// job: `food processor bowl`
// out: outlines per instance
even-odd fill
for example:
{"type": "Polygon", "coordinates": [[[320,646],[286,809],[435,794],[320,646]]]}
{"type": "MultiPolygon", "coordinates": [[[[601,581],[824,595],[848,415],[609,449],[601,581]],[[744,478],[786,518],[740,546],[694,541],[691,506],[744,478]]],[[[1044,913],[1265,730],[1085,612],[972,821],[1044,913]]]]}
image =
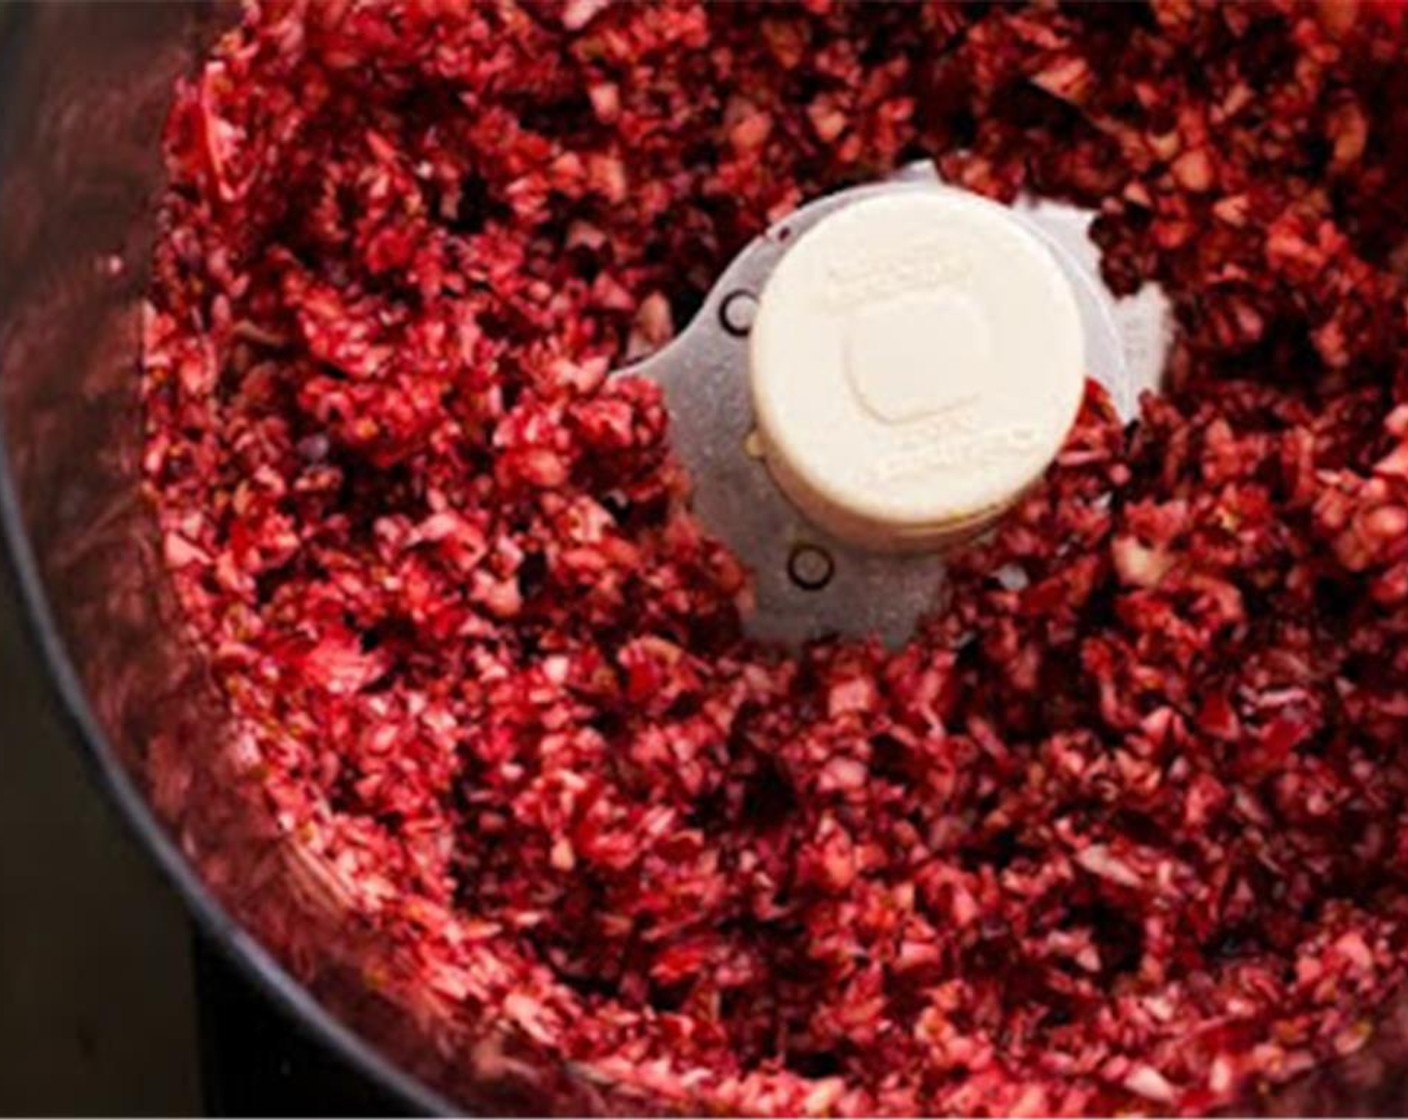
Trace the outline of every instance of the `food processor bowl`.
{"type": "MultiPolygon", "coordinates": [[[[430,1081],[453,1093],[460,1107],[506,1108],[512,1105],[455,1078],[404,1015],[371,995],[363,979],[277,960],[266,949],[278,932],[259,928],[256,911],[279,884],[220,877],[221,853],[234,843],[268,847],[276,833],[256,802],[218,777],[229,740],[209,682],[183,641],[140,477],[141,425],[138,391],[141,307],[161,167],[160,134],[173,83],[230,13],[207,4],[84,3],[0,6],[0,437],[0,518],[37,647],[93,775],[181,895],[208,937],[272,999],[333,1050],[419,1114],[449,1110],[430,1081]],[[180,795],[151,787],[145,764],[159,742],[180,743],[204,777],[180,795]]],[[[277,881],[280,858],[271,851],[266,867],[277,881]]]]}
{"type": "MultiPolygon", "coordinates": [[[[240,744],[202,667],[184,640],[142,483],[139,378],[141,307],[161,173],[160,134],[173,82],[231,14],[220,6],[170,2],[0,6],[0,518],[41,655],[92,773],[210,936],[263,990],[327,1044],[418,1112],[573,1113],[651,1109],[650,1102],[612,1100],[607,1090],[582,1084],[544,1055],[503,1049],[501,1041],[457,1053],[437,1049],[432,1028],[438,1005],[379,992],[372,963],[392,946],[364,945],[361,967],[287,952],[287,922],[322,920],[308,901],[317,880],[267,814],[254,782],[236,765],[240,744]],[[153,783],[147,761],[162,750],[186,760],[153,783]]],[[[1396,1114],[1408,1107],[1408,1003],[1377,1011],[1373,1043],[1341,1065],[1319,1071],[1248,1107],[1274,1114],[1396,1114]]]]}

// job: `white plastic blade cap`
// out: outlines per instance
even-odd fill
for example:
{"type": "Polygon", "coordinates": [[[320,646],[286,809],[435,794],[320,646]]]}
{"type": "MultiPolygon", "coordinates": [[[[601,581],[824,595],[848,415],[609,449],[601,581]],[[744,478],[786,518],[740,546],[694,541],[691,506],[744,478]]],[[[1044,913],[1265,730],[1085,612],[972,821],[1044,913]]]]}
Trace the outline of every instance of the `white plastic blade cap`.
{"type": "Polygon", "coordinates": [[[750,385],[765,459],[778,484],[809,519],[839,536],[875,549],[930,549],[971,534],[985,526],[1040,476],[1060,449],[1080,406],[1085,375],[1081,316],[1069,281],[1046,245],[1006,208],[963,191],[906,191],[862,200],[818,222],[784,255],[764,287],[750,339],[750,385]]]}

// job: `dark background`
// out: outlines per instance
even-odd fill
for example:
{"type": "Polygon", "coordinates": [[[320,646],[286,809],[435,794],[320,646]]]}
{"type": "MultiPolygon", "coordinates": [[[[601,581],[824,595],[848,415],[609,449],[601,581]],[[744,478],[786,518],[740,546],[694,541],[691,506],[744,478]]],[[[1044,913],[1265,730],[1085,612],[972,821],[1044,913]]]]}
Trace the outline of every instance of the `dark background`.
{"type": "Polygon", "coordinates": [[[174,891],[161,878],[89,774],[82,749],[64,724],[22,620],[11,573],[0,556],[0,1114],[63,1114],[384,1115],[401,1109],[301,1032],[195,933],[174,891]]]}
{"type": "Polygon", "coordinates": [[[190,932],[179,903],[131,839],[88,775],[78,745],[69,738],[44,685],[43,670],[22,627],[10,572],[0,562],[0,1113],[193,1113],[201,1110],[190,932]]]}

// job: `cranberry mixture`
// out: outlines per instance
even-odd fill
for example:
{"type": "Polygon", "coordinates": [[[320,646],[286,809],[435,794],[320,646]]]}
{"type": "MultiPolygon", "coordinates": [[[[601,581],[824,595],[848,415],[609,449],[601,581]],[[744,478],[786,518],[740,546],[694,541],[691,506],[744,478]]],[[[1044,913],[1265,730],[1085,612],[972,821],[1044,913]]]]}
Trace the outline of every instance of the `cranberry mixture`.
{"type": "MultiPolygon", "coordinates": [[[[500,3],[407,3],[255,3],[177,94],[145,344],[146,464],[181,605],[225,695],[262,796],[345,928],[397,946],[397,973],[366,978],[416,1006],[447,1054],[492,1024],[647,1108],[768,1113],[1195,1112],[1219,1106],[1366,1045],[1377,1008],[1408,974],[1408,409],[1408,30],[1395,8],[1354,4],[985,6],[500,3]],[[901,650],[836,640],[789,652],[745,639],[748,575],[694,518],[656,387],[607,373],[668,340],[747,239],[804,201],[924,157],[952,181],[1006,201],[1025,190],[1092,206],[1110,288],[1162,285],[1179,322],[1164,393],[1126,427],[1097,388],[1049,478],[981,545],[954,559],[950,600],[901,650]]],[[[149,759],[158,792],[180,772],[182,745],[163,744],[149,759]]]]}

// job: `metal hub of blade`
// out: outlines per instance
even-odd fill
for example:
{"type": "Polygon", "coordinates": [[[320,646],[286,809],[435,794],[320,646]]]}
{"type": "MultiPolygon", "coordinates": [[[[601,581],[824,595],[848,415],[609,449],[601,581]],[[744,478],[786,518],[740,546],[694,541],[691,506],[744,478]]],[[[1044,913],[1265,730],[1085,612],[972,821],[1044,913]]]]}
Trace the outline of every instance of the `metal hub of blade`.
{"type": "MultiPolygon", "coordinates": [[[[875,194],[910,191],[950,191],[927,165],[917,165],[884,182],[846,190],[808,203],[753,241],[727,268],[688,327],[667,347],[616,375],[646,377],[661,385],[671,417],[674,448],[693,476],[695,510],[705,527],[728,545],[753,574],[756,606],[745,621],[752,636],[793,645],[831,634],[855,637],[874,635],[892,647],[907,639],[921,615],[938,604],[944,585],[942,555],[873,552],[837,538],[809,522],[777,487],[762,458],[755,431],[749,380],[749,333],[767,278],[798,238],[826,217],[875,194]]],[[[1087,235],[1092,213],[1044,200],[1020,200],[1011,213],[1049,247],[1072,285],[1080,310],[1089,373],[1106,386],[1122,416],[1133,417],[1140,393],[1158,386],[1170,332],[1167,300],[1151,285],[1132,298],[1115,300],[1104,287],[1098,273],[1098,252],[1087,235]]]]}

